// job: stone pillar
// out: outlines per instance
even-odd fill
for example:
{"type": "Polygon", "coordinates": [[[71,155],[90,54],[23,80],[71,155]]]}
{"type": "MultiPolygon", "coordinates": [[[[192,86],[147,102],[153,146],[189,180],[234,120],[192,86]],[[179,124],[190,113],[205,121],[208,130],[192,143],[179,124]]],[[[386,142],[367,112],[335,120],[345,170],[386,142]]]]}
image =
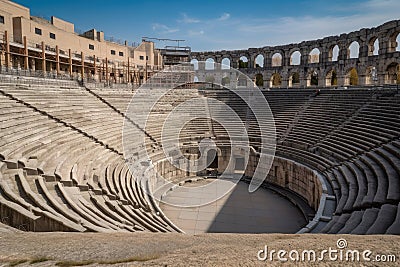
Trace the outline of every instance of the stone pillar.
{"type": "Polygon", "coordinates": [[[249,68],[255,68],[255,66],[253,66],[253,62],[254,62],[249,55],[247,58],[248,59],[247,68],[251,69],[249,68]]]}
{"type": "Polygon", "coordinates": [[[321,52],[320,54],[319,63],[321,64],[329,62],[329,47],[325,46],[322,46],[320,52],[321,52]]]}
{"type": "Polygon", "coordinates": [[[320,71],[318,74],[318,86],[316,87],[325,87],[326,80],[322,73],[324,72],[320,71]]]}
{"type": "Polygon", "coordinates": [[[96,59],[96,55],[93,55],[93,79],[97,80],[97,68],[96,59]]]}
{"type": "MultiPolygon", "coordinates": [[[[390,42],[390,38],[385,36],[379,36],[379,48],[378,53],[379,55],[383,55],[387,53],[388,53],[391,48],[389,46],[390,42]]],[[[397,50],[395,46],[393,51],[397,50]]]]}
{"type": "Polygon", "coordinates": [[[32,71],[35,71],[36,69],[36,63],[35,59],[32,58],[30,59],[31,63],[31,67],[32,71]]]}
{"type": "Polygon", "coordinates": [[[235,58],[232,58],[232,63],[231,61],[232,66],[231,67],[235,69],[238,69],[239,67],[239,59],[235,58]]]}
{"type": "Polygon", "coordinates": [[[287,52],[282,53],[284,54],[281,53],[282,59],[282,67],[286,67],[290,66],[290,55],[287,54],[287,52]]]}
{"type": "Polygon", "coordinates": [[[264,68],[270,68],[272,65],[272,57],[271,53],[266,53],[266,55],[264,59],[264,68]]]}
{"type": "Polygon", "coordinates": [[[28,53],[27,40],[26,36],[23,37],[24,51],[24,69],[26,70],[30,69],[29,68],[28,53]]]}
{"type": "Polygon", "coordinates": [[[45,50],[45,46],[44,42],[41,43],[42,47],[42,70],[44,74],[46,71],[46,57],[45,50]]]}
{"type": "Polygon", "coordinates": [[[218,63],[216,59],[214,62],[214,69],[217,70],[221,70],[221,66],[219,61],[218,63]]]}
{"type": "Polygon", "coordinates": [[[339,48],[338,61],[339,64],[343,64],[343,61],[347,59],[348,49],[345,44],[344,42],[339,42],[341,43],[338,43],[339,48]]]}
{"type": "Polygon", "coordinates": [[[386,80],[386,71],[385,69],[381,70],[378,67],[377,70],[377,75],[378,79],[377,83],[380,84],[385,84],[386,80]]]}
{"type": "Polygon", "coordinates": [[[108,62],[108,58],[104,59],[106,60],[106,71],[105,76],[106,74],[106,81],[108,85],[109,82],[109,77],[108,62]]]}
{"type": "Polygon", "coordinates": [[[288,72],[286,71],[282,71],[280,72],[281,78],[281,86],[279,87],[284,88],[288,88],[289,86],[289,81],[288,72]]]}
{"type": "Polygon", "coordinates": [[[8,31],[5,31],[4,35],[5,39],[5,64],[7,68],[11,67],[11,62],[10,47],[10,43],[8,31]]]}
{"type": "MultiPolygon", "coordinates": [[[[360,43],[359,44],[359,57],[358,57],[359,59],[368,57],[369,49],[369,47],[368,42],[362,42],[360,43]]],[[[372,53],[371,54],[372,56],[372,53]]]]}
{"type": "Polygon", "coordinates": [[[198,69],[201,70],[205,70],[205,62],[203,61],[198,61],[198,69]]]}
{"type": "Polygon", "coordinates": [[[263,68],[266,68],[268,65],[268,56],[265,56],[268,54],[263,54],[264,57],[263,62],[263,68]]]}
{"type": "Polygon", "coordinates": [[[82,51],[81,54],[81,75],[83,81],[84,78],[85,70],[84,55],[82,51]]]}
{"type": "Polygon", "coordinates": [[[73,73],[72,58],[72,52],[70,48],[69,51],[69,74],[72,79],[73,73]]]}
{"type": "Polygon", "coordinates": [[[300,84],[299,86],[303,88],[306,88],[307,87],[307,83],[308,81],[307,76],[304,75],[308,75],[303,73],[305,72],[300,72],[299,75],[299,80],[300,84]]]}
{"type": "Polygon", "coordinates": [[[56,71],[57,75],[60,75],[60,61],[59,48],[57,44],[56,49],[56,71]]]}
{"type": "Polygon", "coordinates": [[[128,75],[127,79],[127,83],[130,83],[131,82],[130,71],[130,60],[128,56],[127,63],[128,63],[127,68],[127,75],[128,75]]]}
{"type": "Polygon", "coordinates": [[[310,63],[309,60],[309,53],[308,49],[301,49],[300,52],[301,53],[300,60],[300,66],[309,64],[310,63]]]}
{"type": "Polygon", "coordinates": [[[345,85],[345,75],[347,74],[343,73],[343,69],[342,71],[338,71],[337,74],[337,86],[339,86],[340,87],[345,85]]]}

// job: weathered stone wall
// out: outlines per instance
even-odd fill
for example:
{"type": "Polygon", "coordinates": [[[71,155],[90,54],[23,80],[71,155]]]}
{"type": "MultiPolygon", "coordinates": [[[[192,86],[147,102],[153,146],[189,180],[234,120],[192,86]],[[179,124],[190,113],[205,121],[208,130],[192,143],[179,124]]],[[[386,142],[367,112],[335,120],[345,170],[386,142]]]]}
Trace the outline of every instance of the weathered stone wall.
{"type": "MultiPolygon", "coordinates": [[[[293,191],[305,198],[308,203],[313,209],[317,210],[319,206],[322,193],[322,187],[321,182],[315,172],[303,165],[297,163],[293,161],[278,157],[275,157],[273,161],[272,166],[269,171],[266,181],[279,186],[293,191]]],[[[234,173],[239,170],[235,170],[235,158],[247,158],[245,150],[236,149],[231,160],[231,154],[230,147],[226,146],[218,146],[218,173],[234,173]]],[[[162,160],[154,164],[158,174],[171,181],[179,181],[184,178],[196,175],[206,175],[206,171],[197,173],[190,173],[184,170],[179,170],[167,160],[162,160]]],[[[245,176],[252,177],[259,160],[259,155],[251,149],[248,155],[248,163],[245,170],[245,176]]],[[[186,157],[191,160],[195,160],[199,158],[198,151],[196,147],[185,147],[186,157]]]]}
{"type": "MultiPolygon", "coordinates": [[[[311,76],[315,75],[318,82],[318,87],[342,86],[355,85],[394,84],[399,82],[395,78],[394,70],[399,69],[400,57],[400,52],[396,50],[397,44],[396,39],[400,31],[400,20],[394,20],[374,28],[365,29],[337,36],[326,37],[321,39],[292,44],[271,47],[267,46],[259,48],[250,48],[246,50],[193,52],[190,58],[200,61],[211,59],[216,63],[221,63],[225,58],[229,59],[231,68],[239,68],[239,61],[242,56],[246,57],[248,61],[248,67],[239,69],[255,81],[257,74],[262,76],[264,83],[263,87],[306,87],[311,86],[311,76]],[[350,47],[353,42],[357,42],[359,46],[358,58],[350,58],[350,47]],[[296,51],[301,52],[300,65],[292,65],[291,56],[296,51]],[[350,84],[350,72],[353,68],[357,71],[358,77],[357,84],[350,84]],[[282,58],[282,66],[274,66],[272,57],[278,52],[282,58]],[[278,85],[274,85],[271,79],[278,74],[282,80],[278,85]],[[263,66],[256,66],[256,59],[260,54],[263,58],[263,66]],[[374,43],[378,38],[379,44],[378,55],[374,55],[374,43]],[[339,49],[337,60],[333,58],[333,49],[337,45],[339,49]],[[310,55],[311,51],[316,48],[320,51],[319,57],[310,55]],[[372,80],[372,70],[375,66],[377,74],[377,81],[372,80]],[[334,72],[337,78],[337,84],[331,84],[331,77],[334,72]],[[299,83],[294,83],[293,74],[298,74],[299,83]],[[312,63],[315,59],[319,59],[318,63],[312,63]]],[[[206,68],[205,64],[199,64],[199,69],[206,68]]],[[[221,83],[217,79],[214,83],[221,83]]]]}
{"type": "MultiPolygon", "coordinates": [[[[266,181],[273,184],[290,190],[305,198],[310,206],[316,211],[319,207],[323,189],[322,190],[322,185],[316,173],[312,170],[303,165],[297,163],[293,161],[278,157],[274,157],[274,160],[268,174],[266,181]]],[[[248,177],[252,177],[258,162],[259,156],[251,152],[248,165],[245,174],[248,177]]]]}

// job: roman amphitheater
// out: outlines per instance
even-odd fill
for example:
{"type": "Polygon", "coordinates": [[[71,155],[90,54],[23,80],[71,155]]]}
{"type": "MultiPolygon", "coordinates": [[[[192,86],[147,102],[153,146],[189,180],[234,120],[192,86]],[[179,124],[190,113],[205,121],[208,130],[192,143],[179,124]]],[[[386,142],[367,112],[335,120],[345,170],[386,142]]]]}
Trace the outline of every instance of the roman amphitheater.
{"type": "MultiPolygon", "coordinates": [[[[80,34],[75,33],[73,24],[54,17],[50,21],[30,16],[29,9],[11,2],[0,0],[0,51],[0,266],[54,266],[110,265],[187,266],[252,266],[267,263],[257,258],[257,253],[267,245],[271,249],[311,249],[320,250],[339,247],[338,238],[345,238],[350,249],[369,250],[382,255],[400,256],[400,94],[400,20],[390,21],[377,27],[295,44],[230,51],[193,52],[187,49],[172,51],[155,48],[152,42],[145,40],[138,44],[108,40],[96,29],[80,34]]],[[[325,260],[319,263],[331,266],[340,263],[325,260]]],[[[369,265],[368,261],[341,264],[369,265]]],[[[374,262],[374,266],[395,264],[374,262]]],[[[278,267],[280,261],[268,262],[278,267]]]]}

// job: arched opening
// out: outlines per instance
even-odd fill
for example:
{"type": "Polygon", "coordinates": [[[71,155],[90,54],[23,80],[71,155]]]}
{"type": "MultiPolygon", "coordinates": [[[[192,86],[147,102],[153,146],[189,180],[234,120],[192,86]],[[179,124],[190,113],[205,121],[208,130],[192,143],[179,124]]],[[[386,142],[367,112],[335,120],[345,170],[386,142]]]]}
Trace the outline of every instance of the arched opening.
{"type": "Polygon", "coordinates": [[[319,85],[318,80],[318,72],[314,70],[312,71],[308,74],[307,81],[307,86],[317,86],[319,85]]]}
{"type": "Polygon", "coordinates": [[[332,62],[333,62],[337,61],[339,56],[339,52],[340,50],[338,45],[336,45],[332,47],[329,51],[328,60],[332,62]]]}
{"type": "Polygon", "coordinates": [[[221,85],[224,86],[229,86],[230,84],[230,78],[228,76],[224,76],[221,80],[221,85]]]}
{"type": "Polygon", "coordinates": [[[385,81],[386,84],[400,84],[400,64],[395,62],[389,64],[386,70],[385,81]]]}
{"type": "Polygon", "coordinates": [[[400,51],[400,34],[398,34],[396,40],[396,45],[397,43],[396,50],[396,51],[400,51]]]}
{"type": "Polygon", "coordinates": [[[197,59],[193,59],[189,62],[193,65],[194,69],[194,70],[198,70],[199,68],[198,64],[198,60],[197,59]]]}
{"type": "Polygon", "coordinates": [[[360,46],[358,42],[356,41],[354,41],[349,45],[347,53],[347,57],[348,59],[359,58],[359,50],[360,46]]]}
{"type": "Polygon", "coordinates": [[[209,169],[219,170],[218,169],[218,154],[216,150],[214,149],[209,149],[207,153],[207,164],[209,169]]]}
{"type": "Polygon", "coordinates": [[[230,69],[230,63],[231,63],[229,58],[223,58],[221,62],[221,69],[230,69]]]}
{"type": "Polygon", "coordinates": [[[282,66],[282,58],[283,58],[281,54],[279,53],[275,53],[274,55],[273,53],[272,60],[272,67],[277,67],[282,66]]]}
{"type": "Polygon", "coordinates": [[[264,82],[263,75],[261,73],[257,73],[259,74],[256,74],[255,78],[255,82],[257,86],[263,87],[264,86],[264,82]]]}
{"type": "Polygon", "coordinates": [[[354,86],[358,85],[358,73],[357,71],[354,67],[350,69],[349,70],[346,74],[345,79],[345,85],[350,86],[354,86]]]}
{"type": "Polygon", "coordinates": [[[289,87],[299,87],[300,85],[300,76],[298,72],[295,72],[291,74],[289,78],[289,87]]]}
{"type": "Polygon", "coordinates": [[[244,173],[245,169],[246,169],[245,158],[241,157],[242,158],[235,158],[235,173],[244,173]]]}
{"type": "Polygon", "coordinates": [[[197,76],[194,76],[194,77],[193,81],[196,82],[194,83],[199,82],[199,80],[197,76]]]}
{"type": "Polygon", "coordinates": [[[240,56],[239,63],[239,69],[242,68],[246,68],[250,67],[247,65],[249,65],[248,58],[246,56],[242,56],[241,58],[240,56]]]}
{"type": "Polygon", "coordinates": [[[377,80],[377,69],[373,66],[369,66],[366,68],[365,83],[366,85],[370,85],[374,84],[377,80]]]}
{"type": "Polygon", "coordinates": [[[337,74],[336,70],[333,69],[329,71],[326,76],[325,80],[326,86],[336,86],[338,85],[337,74]]]}
{"type": "Polygon", "coordinates": [[[271,78],[270,85],[271,89],[272,88],[280,87],[282,83],[282,79],[280,74],[278,73],[274,73],[271,78]]]}
{"type": "Polygon", "coordinates": [[[390,36],[389,41],[389,45],[388,50],[389,52],[393,52],[400,51],[400,33],[398,32],[396,32],[390,36]]]}
{"type": "Polygon", "coordinates": [[[237,80],[237,83],[238,87],[247,87],[248,84],[247,83],[248,79],[247,76],[243,75],[240,75],[237,80]]]}
{"type": "Polygon", "coordinates": [[[371,39],[368,44],[368,56],[374,56],[379,54],[379,40],[376,36],[375,38],[371,38],[371,39]]]}
{"type": "Polygon", "coordinates": [[[205,69],[208,70],[214,70],[215,68],[215,63],[214,59],[210,58],[208,58],[205,62],[205,69]]]}
{"type": "Polygon", "coordinates": [[[263,68],[264,66],[264,56],[260,54],[255,58],[255,63],[256,63],[255,67],[258,68],[263,68]]]}
{"type": "Polygon", "coordinates": [[[209,76],[205,77],[205,82],[210,83],[214,83],[215,81],[215,77],[213,76],[209,76]]]}
{"type": "Polygon", "coordinates": [[[301,63],[301,53],[298,51],[296,51],[292,53],[290,59],[290,65],[300,65],[301,63]]]}
{"type": "Polygon", "coordinates": [[[320,59],[320,50],[317,48],[315,48],[310,52],[309,57],[309,63],[319,63],[320,59]]]}

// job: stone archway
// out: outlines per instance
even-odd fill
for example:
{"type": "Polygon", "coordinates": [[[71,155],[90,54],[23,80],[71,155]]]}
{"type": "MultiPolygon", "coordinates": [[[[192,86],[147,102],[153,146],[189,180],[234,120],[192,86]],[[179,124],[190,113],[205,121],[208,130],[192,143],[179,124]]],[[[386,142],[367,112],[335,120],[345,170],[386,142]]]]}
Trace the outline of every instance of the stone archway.
{"type": "Polygon", "coordinates": [[[282,86],[282,76],[278,73],[274,73],[271,77],[270,83],[270,87],[273,88],[278,88],[282,86]]]}
{"type": "Polygon", "coordinates": [[[345,79],[344,84],[346,86],[355,86],[359,85],[359,77],[357,69],[354,67],[353,67],[349,69],[348,70],[345,75],[345,79]]]}
{"type": "Polygon", "coordinates": [[[385,80],[385,84],[400,84],[400,64],[396,62],[391,62],[386,69],[385,80]]]}
{"type": "Polygon", "coordinates": [[[295,71],[294,72],[293,71],[289,77],[288,86],[289,87],[300,87],[301,85],[300,76],[299,72],[295,71]]]}
{"type": "Polygon", "coordinates": [[[336,70],[334,69],[332,69],[328,71],[325,76],[325,86],[328,87],[338,86],[338,74],[336,70]]]}

